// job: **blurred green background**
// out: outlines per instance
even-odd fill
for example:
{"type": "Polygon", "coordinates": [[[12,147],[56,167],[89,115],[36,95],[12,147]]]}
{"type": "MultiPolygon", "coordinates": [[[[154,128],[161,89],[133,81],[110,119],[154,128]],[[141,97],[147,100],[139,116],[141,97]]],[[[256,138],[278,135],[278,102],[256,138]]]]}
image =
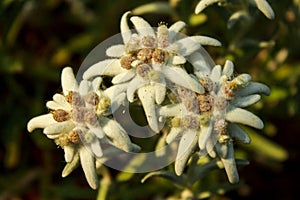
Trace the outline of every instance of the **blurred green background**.
{"type": "MultiPolygon", "coordinates": [[[[64,164],[63,151],[59,149],[38,130],[29,135],[26,128],[28,120],[37,115],[48,112],[45,106],[46,101],[51,99],[53,94],[61,91],[60,80],[61,68],[71,65],[76,72],[86,56],[97,44],[119,32],[119,19],[124,12],[152,2],[148,0],[77,0],[1,0],[0,5],[0,82],[1,86],[0,113],[1,118],[0,135],[0,200],[9,199],[13,200],[26,199],[30,200],[41,199],[95,199],[98,193],[87,186],[82,170],[78,169],[66,178],[60,178],[64,164]]],[[[250,145],[237,145],[236,155],[248,159],[251,164],[239,169],[241,182],[235,189],[223,194],[214,194],[211,199],[300,199],[296,177],[300,162],[299,146],[300,102],[299,88],[300,84],[300,0],[270,1],[276,15],[275,20],[269,20],[254,7],[245,7],[241,5],[225,7],[211,6],[198,16],[192,14],[198,0],[169,0],[159,4],[159,9],[147,11],[148,7],[134,10],[136,14],[140,14],[155,26],[162,21],[172,24],[175,20],[183,20],[188,24],[187,33],[192,34],[209,35],[221,41],[223,46],[219,48],[206,48],[217,64],[224,64],[226,58],[234,61],[236,73],[250,73],[255,81],[266,83],[271,89],[271,95],[250,108],[255,113],[263,119],[265,127],[261,132],[253,129],[248,130],[253,141],[250,145]],[[252,17],[238,21],[232,28],[226,28],[230,14],[240,9],[246,9],[252,17]]],[[[105,179],[110,185],[107,199],[137,199],[141,200],[156,199],[163,199],[172,194],[177,194],[180,190],[169,181],[158,178],[150,179],[141,185],[140,181],[144,174],[137,174],[132,177],[109,168],[109,180],[105,179]]],[[[214,173],[205,178],[211,184],[227,181],[223,171],[214,173]]]]}

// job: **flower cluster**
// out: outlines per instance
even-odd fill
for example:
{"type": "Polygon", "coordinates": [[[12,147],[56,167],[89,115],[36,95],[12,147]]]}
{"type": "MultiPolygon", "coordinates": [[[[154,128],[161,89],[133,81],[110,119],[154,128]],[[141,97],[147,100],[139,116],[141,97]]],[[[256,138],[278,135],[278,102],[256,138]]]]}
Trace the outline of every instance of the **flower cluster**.
{"type": "Polygon", "coordinates": [[[55,94],[52,101],[48,101],[46,105],[51,111],[47,114],[35,117],[28,122],[28,129],[30,133],[37,128],[44,128],[43,133],[49,138],[54,140],[57,145],[64,149],[65,155],[65,160],[67,163],[62,175],[64,177],[70,173],[81,163],[84,173],[89,184],[93,189],[97,188],[98,182],[96,171],[96,158],[103,157],[103,151],[100,144],[111,144],[125,151],[138,151],[139,147],[131,142],[129,137],[123,128],[114,120],[107,117],[110,113],[110,106],[119,98],[109,99],[110,94],[109,90],[103,92],[99,88],[102,80],[99,76],[91,82],[83,80],[78,84],[73,73],[73,70],[69,67],[65,67],[62,72],[61,79],[63,94],[55,94]]]}
{"type": "Polygon", "coordinates": [[[167,144],[180,139],[177,156],[175,163],[175,171],[178,176],[182,174],[188,160],[194,151],[198,148],[200,156],[208,154],[212,157],[219,156],[223,163],[230,182],[235,183],[239,180],[235,164],[233,145],[233,140],[239,140],[245,143],[250,143],[250,138],[236,123],[247,125],[259,129],[263,129],[263,123],[257,116],[242,108],[253,104],[260,100],[260,93],[269,94],[269,89],[266,85],[259,83],[251,82],[251,76],[247,74],[242,74],[236,77],[233,76],[234,67],[232,61],[227,61],[223,69],[218,64],[211,69],[201,70],[196,62],[192,61],[195,71],[194,73],[205,90],[203,94],[198,94],[190,90],[180,87],[177,88],[177,93],[181,102],[176,105],[167,105],[160,108],[159,113],[161,116],[172,117],[170,131],[167,137],[167,144]]]}
{"type": "Polygon", "coordinates": [[[179,21],[168,28],[163,23],[159,24],[156,32],[147,21],[140,17],[134,16],[129,19],[135,27],[137,33],[132,33],[127,22],[127,18],[130,13],[126,12],[121,19],[121,33],[124,44],[112,46],[106,51],[107,55],[114,58],[98,62],[85,71],[83,78],[87,80],[93,77],[101,75],[106,75],[113,76],[112,83],[119,88],[119,92],[126,92],[127,98],[129,102],[134,102],[135,91],[144,108],[149,125],[155,132],[159,132],[158,121],[155,109],[155,104],[161,104],[165,98],[168,82],[176,84],[189,89],[198,93],[204,93],[203,87],[186,72],[181,66],[186,62],[186,58],[202,48],[201,44],[217,46],[221,44],[217,40],[203,36],[196,36],[188,37],[178,32],[184,28],[185,22],[179,21]]]}
{"type": "Polygon", "coordinates": [[[237,139],[249,144],[250,139],[244,131],[240,128],[235,123],[248,125],[259,129],[263,128],[263,123],[258,117],[242,108],[257,102],[260,98],[259,93],[269,94],[269,88],[261,83],[251,82],[250,75],[244,74],[234,77],[233,72],[233,62],[227,61],[223,69],[214,63],[202,46],[206,45],[219,46],[220,42],[212,38],[201,36],[186,36],[179,32],[185,27],[185,22],[179,21],[168,27],[164,23],[160,23],[157,29],[152,28],[150,24],[141,17],[131,16],[131,12],[126,12],[121,19],[121,33],[123,44],[114,45],[105,50],[110,59],[102,60],[90,66],[83,74],[82,80],[78,83],[71,68],[67,67],[63,69],[61,77],[62,94],[55,94],[52,101],[48,101],[46,106],[51,110],[49,114],[38,116],[30,120],[28,124],[29,133],[38,128],[42,128],[45,135],[52,140],[64,150],[67,164],[63,172],[63,176],[67,176],[80,162],[90,187],[96,188],[98,183],[96,173],[96,161],[106,156],[106,148],[110,145],[127,152],[138,152],[140,147],[132,143],[128,134],[113,117],[113,113],[123,104],[141,101],[150,128],[156,133],[160,132],[159,122],[166,118],[171,122],[169,127],[165,124],[166,130],[169,130],[165,143],[179,142],[175,166],[176,175],[181,175],[191,155],[196,151],[202,156],[208,154],[212,157],[218,156],[223,163],[230,182],[234,183],[238,181],[238,176],[235,164],[233,141],[237,139]],[[107,89],[103,90],[101,86],[104,76],[112,77],[107,89]],[[188,61],[193,68],[193,73],[189,74],[185,67],[188,61]],[[166,94],[173,94],[177,96],[178,101],[174,101],[166,94]],[[128,18],[132,23],[136,31],[131,31],[128,18]]]}

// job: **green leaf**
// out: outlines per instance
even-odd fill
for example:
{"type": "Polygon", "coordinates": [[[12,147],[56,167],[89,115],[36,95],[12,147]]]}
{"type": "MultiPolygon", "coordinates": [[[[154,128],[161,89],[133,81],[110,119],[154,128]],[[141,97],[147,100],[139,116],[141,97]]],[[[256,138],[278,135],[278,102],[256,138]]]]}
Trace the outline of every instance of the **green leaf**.
{"type": "Polygon", "coordinates": [[[152,172],[147,174],[141,181],[143,183],[148,179],[155,176],[162,177],[172,182],[179,187],[185,187],[186,177],[185,175],[177,176],[174,172],[168,171],[155,171],[157,172],[152,172]]]}
{"type": "Polygon", "coordinates": [[[258,134],[258,133],[251,129],[246,127],[243,127],[249,135],[252,141],[250,145],[246,145],[245,147],[262,155],[266,156],[266,157],[275,161],[281,162],[286,160],[288,158],[288,154],[287,150],[282,147],[274,142],[258,134]]]}
{"type": "MultiPolygon", "coordinates": [[[[216,159],[214,159],[204,164],[196,166],[193,170],[194,171],[189,171],[189,174],[187,180],[191,185],[202,178],[206,175],[211,171],[217,169],[223,169],[224,167],[221,161],[216,159]]],[[[249,163],[247,160],[237,159],[236,160],[236,165],[248,165],[249,163]]]]}

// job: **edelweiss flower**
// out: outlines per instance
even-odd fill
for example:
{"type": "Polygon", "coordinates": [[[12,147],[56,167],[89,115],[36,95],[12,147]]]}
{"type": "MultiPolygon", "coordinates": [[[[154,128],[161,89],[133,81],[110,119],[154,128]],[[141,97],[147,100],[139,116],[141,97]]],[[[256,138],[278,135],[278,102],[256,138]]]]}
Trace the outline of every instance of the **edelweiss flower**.
{"type": "MultiPolygon", "coordinates": [[[[248,0],[249,2],[250,3],[255,5],[267,18],[272,19],[275,17],[274,12],[272,8],[266,0],[248,0]]],[[[195,9],[195,13],[198,14],[207,7],[212,4],[217,3],[222,3],[223,0],[200,0],[198,4],[197,4],[195,9]]]]}
{"type": "Polygon", "coordinates": [[[120,92],[126,91],[128,101],[133,103],[135,92],[136,92],[143,105],[149,125],[155,132],[159,132],[159,130],[155,108],[155,104],[161,104],[165,97],[166,91],[166,85],[168,81],[187,88],[198,93],[204,93],[203,87],[186,72],[180,65],[186,63],[186,57],[201,48],[201,44],[206,44],[218,46],[221,43],[214,39],[202,36],[196,36],[186,37],[178,32],[184,28],[185,23],[181,21],[177,22],[168,28],[165,24],[160,24],[156,31],[151,27],[149,23],[140,17],[134,16],[129,19],[135,27],[137,34],[130,31],[127,21],[127,17],[131,13],[127,12],[122,16],[121,23],[121,33],[124,44],[115,45],[107,49],[106,54],[115,59],[108,59],[97,63],[92,66],[82,75],[85,80],[98,75],[103,75],[114,76],[112,80],[112,84],[121,84],[118,88],[120,92]]]}
{"type": "Polygon", "coordinates": [[[100,91],[99,86],[101,83],[101,78],[95,78],[92,82],[84,80],[78,85],[72,70],[69,66],[62,70],[61,81],[63,94],[55,94],[52,101],[48,101],[46,105],[52,111],[48,114],[35,117],[28,122],[28,131],[31,132],[37,128],[42,128],[47,137],[54,140],[56,144],[63,148],[65,153],[65,161],[68,163],[63,172],[63,177],[68,175],[80,162],[84,171],[87,180],[90,186],[94,189],[97,187],[98,183],[95,167],[95,159],[92,151],[98,159],[103,155],[102,149],[100,143],[100,139],[110,143],[119,148],[128,151],[132,151],[137,150],[137,146],[131,143],[129,138],[124,129],[115,121],[104,116],[111,111],[109,111],[111,104],[119,104],[119,101],[125,94],[120,93],[119,96],[115,96],[116,101],[111,102],[110,96],[110,92],[100,91]]]}
{"type": "Polygon", "coordinates": [[[194,73],[197,77],[205,90],[201,95],[185,88],[178,87],[177,93],[182,103],[175,105],[168,105],[160,108],[159,115],[164,116],[174,117],[171,121],[171,128],[167,138],[167,144],[180,137],[177,158],[175,162],[175,170],[178,175],[182,173],[187,162],[192,153],[198,148],[200,155],[205,155],[207,152],[211,157],[215,157],[217,153],[223,163],[230,182],[233,183],[238,182],[239,178],[237,173],[234,156],[233,143],[233,139],[240,140],[245,143],[249,143],[250,139],[246,133],[235,123],[247,125],[259,129],[263,129],[263,123],[257,116],[242,108],[253,104],[260,100],[260,95],[257,93],[263,93],[269,95],[270,92],[268,87],[261,83],[251,82],[251,76],[247,74],[242,74],[233,78],[233,64],[230,60],[226,62],[223,71],[219,65],[215,66],[212,70],[209,69],[198,71],[203,65],[199,66],[197,60],[191,60],[195,70],[194,73]]]}

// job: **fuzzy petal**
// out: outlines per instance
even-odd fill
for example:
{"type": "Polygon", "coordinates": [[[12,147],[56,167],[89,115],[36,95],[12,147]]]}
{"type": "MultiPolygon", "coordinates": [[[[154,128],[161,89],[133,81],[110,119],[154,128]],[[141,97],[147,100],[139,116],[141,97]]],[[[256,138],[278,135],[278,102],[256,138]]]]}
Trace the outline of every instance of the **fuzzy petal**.
{"type": "Polygon", "coordinates": [[[92,86],[94,91],[100,90],[99,89],[101,84],[103,80],[101,77],[99,77],[95,78],[92,82],[92,86]]]}
{"type": "Polygon", "coordinates": [[[133,150],[133,146],[128,135],[124,129],[123,129],[119,123],[114,120],[113,120],[106,118],[101,118],[100,123],[102,124],[100,124],[103,129],[103,130],[108,137],[109,138],[111,139],[113,143],[116,147],[128,152],[133,150]]]}
{"type": "Polygon", "coordinates": [[[33,118],[28,122],[27,126],[27,130],[30,132],[31,132],[35,129],[40,128],[45,128],[51,125],[52,124],[54,124],[58,122],[54,120],[52,114],[48,113],[50,114],[41,115],[33,118]]]}
{"type": "Polygon", "coordinates": [[[155,100],[157,104],[161,104],[164,100],[166,95],[166,84],[164,80],[164,79],[162,80],[158,83],[154,83],[153,88],[154,86],[155,94],[155,100]]]}
{"type": "Polygon", "coordinates": [[[208,126],[203,126],[201,127],[201,131],[198,139],[198,143],[200,150],[202,150],[206,148],[206,144],[208,140],[208,139],[211,135],[213,127],[213,125],[212,120],[211,120],[208,126]]]}
{"type": "Polygon", "coordinates": [[[87,125],[88,127],[91,132],[95,135],[96,135],[96,137],[100,139],[104,137],[104,133],[101,127],[99,126],[92,126],[88,124],[87,125]]]}
{"type": "Polygon", "coordinates": [[[70,120],[62,122],[51,124],[51,125],[46,127],[43,132],[43,133],[47,135],[58,134],[63,132],[67,132],[71,131],[74,127],[75,126],[73,122],[70,120]]]}
{"type": "Polygon", "coordinates": [[[133,102],[134,100],[134,95],[137,89],[138,89],[144,86],[147,82],[143,79],[140,77],[136,76],[136,77],[132,79],[128,85],[127,92],[127,98],[129,102],[133,102]]]}
{"type": "MultiPolygon", "coordinates": [[[[216,144],[214,140],[210,139],[209,138],[206,144],[206,151],[208,155],[212,158],[216,158],[217,155],[214,149],[214,147],[216,144]]],[[[203,151],[205,152],[204,149],[203,151]]],[[[203,155],[205,155],[204,153],[203,155]]]]}
{"type": "Polygon", "coordinates": [[[166,77],[168,79],[172,82],[177,84],[188,89],[192,90],[197,93],[204,93],[204,89],[199,82],[198,82],[190,76],[188,75],[186,71],[181,68],[177,67],[170,67],[166,66],[162,71],[162,72],[166,77]]]}
{"type": "Polygon", "coordinates": [[[275,15],[273,10],[269,3],[265,0],[254,0],[255,3],[257,7],[266,17],[270,19],[274,19],[275,15]]]}
{"type": "Polygon", "coordinates": [[[68,163],[72,161],[74,157],[75,153],[75,149],[74,146],[70,145],[67,145],[63,147],[64,151],[64,157],[66,162],[68,163]]]}
{"type": "Polygon", "coordinates": [[[117,75],[112,79],[112,83],[114,84],[118,84],[130,81],[134,76],[136,76],[135,70],[126,70],[128,71],[124,71],[124,72],[117,75]]]}
{"type": "Polygon", "coordinates": [[[113,99],[111,103],[111,113],[113,113],[122,105],[124,105],[126,98],[126,93],[125,92],[118,95],[114,98],[113,99]]]}
{"type": "Polygon", "coordinates": [[[222,0],[200,0],[198,4],[196,6],[195,10],[195,14],[198,14],[203,10],[210,5],[218,2],[222,0]]]}
{"type": "Polygon", "coordinates": [[[84,96],[87,95],[90,90],[90,82],[86,80],[82,80],[80,83],[79,87],[79,91],[80,95],[84,96]]]}
{"type": "Polygon", "coordinates": [[[99,141],[98,139],[94,139],[92,143],[90,145],[92,151],[95,155],[98,159],[99,158],[103,156],[103,152],[99,141]]]}
{"type": "Polygon", "coordinates": [[[246,144],[248,144],[252,141],[251,140],[247,133],[241,128],[238,125],[230,123],[228,125],[228,130],[231,136],[235,139],[239,141],[241,141],[246,144]]]}
{"type": "Polygon", "coordinates": [[[66,177],[67,176],[75,169],[79,166],[80,162],[79,154],[77,153],[76,153],[73,158],[69,163],[67,163],[63,170],[62,175],[62,177],[66,177]]]}
{"type": "Polygon", "coordinates": [[[171,51],[174,47],[172,46],[177,46],[178,48],[178,54],[182,56],[186,56],[190,55],[201,47],[201,45],[199,44],[190,37],[186,37],[186,38],[181,39],[177,41],[172,45],[171,45],[166,49],[169,49],[170,47],[171,51]]]}
{"type": "Polygon", "coordinates": [[[257,94],[254,94],[254,95],[239,97],[237,97],[231,100],[230,103],[236,107],[246,107],[256,103],[257,102],[261,99],[261,96],[257,94]]]}
{"type": "Polygon", "coordinates": [[[250,82],[247,86],[241,89],[239,89],[236,93],[237,96],[247,96],[253,94],[258,94],[256,93],[260,94],[261,93],[266,95],[270,95],[270,88],[264,84],[256,82],[250,82]]]}
{"type": "Polygon", "coordinates": [[[247,84],[251,81],[252,77],[248,74],[241,74],[239,75],[235,78],[232,80],[234,81],[239,85],[243,87],[243,86],[247,86],[247,84]]]}
{"type": "Polygon", "coordinates": [[[112,100],[117,96],[122,93],[123,93],[127,90],[128,84],[117,84],[119,85],[114,85],[108,88],[104,91],[104,94],[110,98],[112,100]]]}
{"type": "Polygon", "coordinates": [[[65,96],[64,96],[61,94],[55,93],[57,94],[53,95],[53,100],[58,103],[65,108],[64,109],[64,110],[69,111],[71,108],[70,104],[67,102],[65,96]]]}
{"type": "Polygon", "coordinates": [[[226,60],[223,70],[222,75],[224,75],[228,77],[231,77],[233,74],[234,70],[234,66],[232,61],[228,60],[226,60]]]}
{"type": "Polygon", "coordinates": [[[95,159],[91,153],[85,147],[81,147],[79,150],[80,158],[81,165],[88,183],[92,189],[96,189],[98,186],[98,180],[95,167],[95,159]]]}
{"type": "Polygon", "coordinates": [[[151,86],[145,86],[145,87],[138,89],[138,96],[142,103],[146,116],[148,123],[152,130],[157,133],[160,131],[159,129],[157,115],[156,115],[155,98],[155,92],[153,87],[151,86]]]}
{"type": "Polygon", "coordinates": [[[139,34],[139,36],[143,37],[144,36],[151,36],[155,38],[156,37],[153,29],[149,23],[142,18],[137,16],[134,16],[130,18],[130,19],[134,25],[135,27],[135,28],[139,34]]]}
{"type": "Polygon", "coordinates": [[[78,86],[77,81],[74,75],[73,71],[71,67],[66,67],[62,70],[61,79],[61,83],[64,96],[65,94],[66,96],[69,92],[70,91],[76,91],[78,90],[78,86]]]}
{"type": "Polygon", "coordinates": [[[158,114],[161,116],[169,116],[167,117],[173,116],[177,116],[181,114],[182,112],[182,108],[185,106],[182,104],[170,104],[165,106],[164,106],[159,109],[158,110],[158,114]]]}
{"type": "Polygon", "coordinates": [[[196,132],[195,131],[187,130],[183,135],[179,143],[177,157],[176,155],[175,168],[175,172],[179,177],[183,172],[187,162],[191,155],[194,151],[197,145],[197,138],[198,136],[196,132]]]}
{"type": "Polygon", "coordinates": [[[179,139],[181,135],[182,132],[183,134],[183,129],[180,127],[172,127],[169,132],[166,138],[166,143],[169,144],[174,141],[179,140],[179,139]]]}
{"type": "Polygon", "coordinates": [[[228,142],[228,143],[222,145],[226,145],[225,147],[227,150],[227,154],[226,158],[222,158],[221,156],[221,160],[224,166],[225,170],[226,171],[229,182],[233,184],[239,182],[239,177],[235,161],[234,154],[233,144],[232,142],[228,142]]]}
{"type": "Polygon", "coordinates": [[[213,82],[219,82],[221,75],[222,71],[220,70],[222,70],[220,65],[217,65],[212,69],[210,77],[213,82]]]}
{"type": "Polygon", "coordinates": [[[244,109],[238,108],[233,108],[235,107],[228,109],[226,115],[226,120],[227,120],[233,123],[238,123],[250,126],[258,129],[262,129],[264,126],[264,125],[261,119],[252,113],[244,109]]]}
{"type": "Polygon", "coordinates": [[[107,59],[96,63],[88,68],[83,74],[83,79],[89,79],[93,77],[101,75],[114,76],[123,72],[126,70],[122,68],[120,64],[120,60],[118,59],[107,59]]]}
{"type": "Polygon", "coordinates": [[[182,56],[173,56],[171,62],[173,65],[180,65],[186,63],[186,59],[182,56]]]}
{"type": "Polygon", "coordinates": [[[189,58],[188,61],[193,65],[194,69],[195,72],[199,72],[200,73],[196,75],[200,78],[201,77],[208,77],[209,73],[210,75],[211,67],[209,63],[208,63],[202,54],[198,52],[194,52],[189,58]]]}
{"type": "Polygon", "coordinates": [[[125,13],[124,13],[121,19],[120,26],[121,33],[123,40],[124,44],[127,44],[130,39],[132,34],[127,22],[128,22],[128,16],[131,12],[129,11],[125,13]]]}
{"type": "Polygon", "coordinates": [[[218,46],[221,46],[222,45],[221,42],[213,38],[205,36],[191,36],[190,38],[196,42],[202,45],[218,46]]]}
{"type": "Polygon", "coordinates": [[[169,39],[171,42],[175,39],[176,35],[187,25],[182,21],[177,21],[177,22],[171,25],[168,30],[169,30],[169,39]]]}
{"type": "Polygon", "coordinates": [[[49,101],[46,103],[46,107],[52,110],[62,109],[65,110],[65,107],[57,102],[55,101],[49,101]]]}
{"type": "Polygon", "coordinates": [[[123,45],[116,45],[109,47],[106,51],[106,55],[110,57],[116,57],[118,58],[124,55],[125,53],[125,46],[123,45]]]}

